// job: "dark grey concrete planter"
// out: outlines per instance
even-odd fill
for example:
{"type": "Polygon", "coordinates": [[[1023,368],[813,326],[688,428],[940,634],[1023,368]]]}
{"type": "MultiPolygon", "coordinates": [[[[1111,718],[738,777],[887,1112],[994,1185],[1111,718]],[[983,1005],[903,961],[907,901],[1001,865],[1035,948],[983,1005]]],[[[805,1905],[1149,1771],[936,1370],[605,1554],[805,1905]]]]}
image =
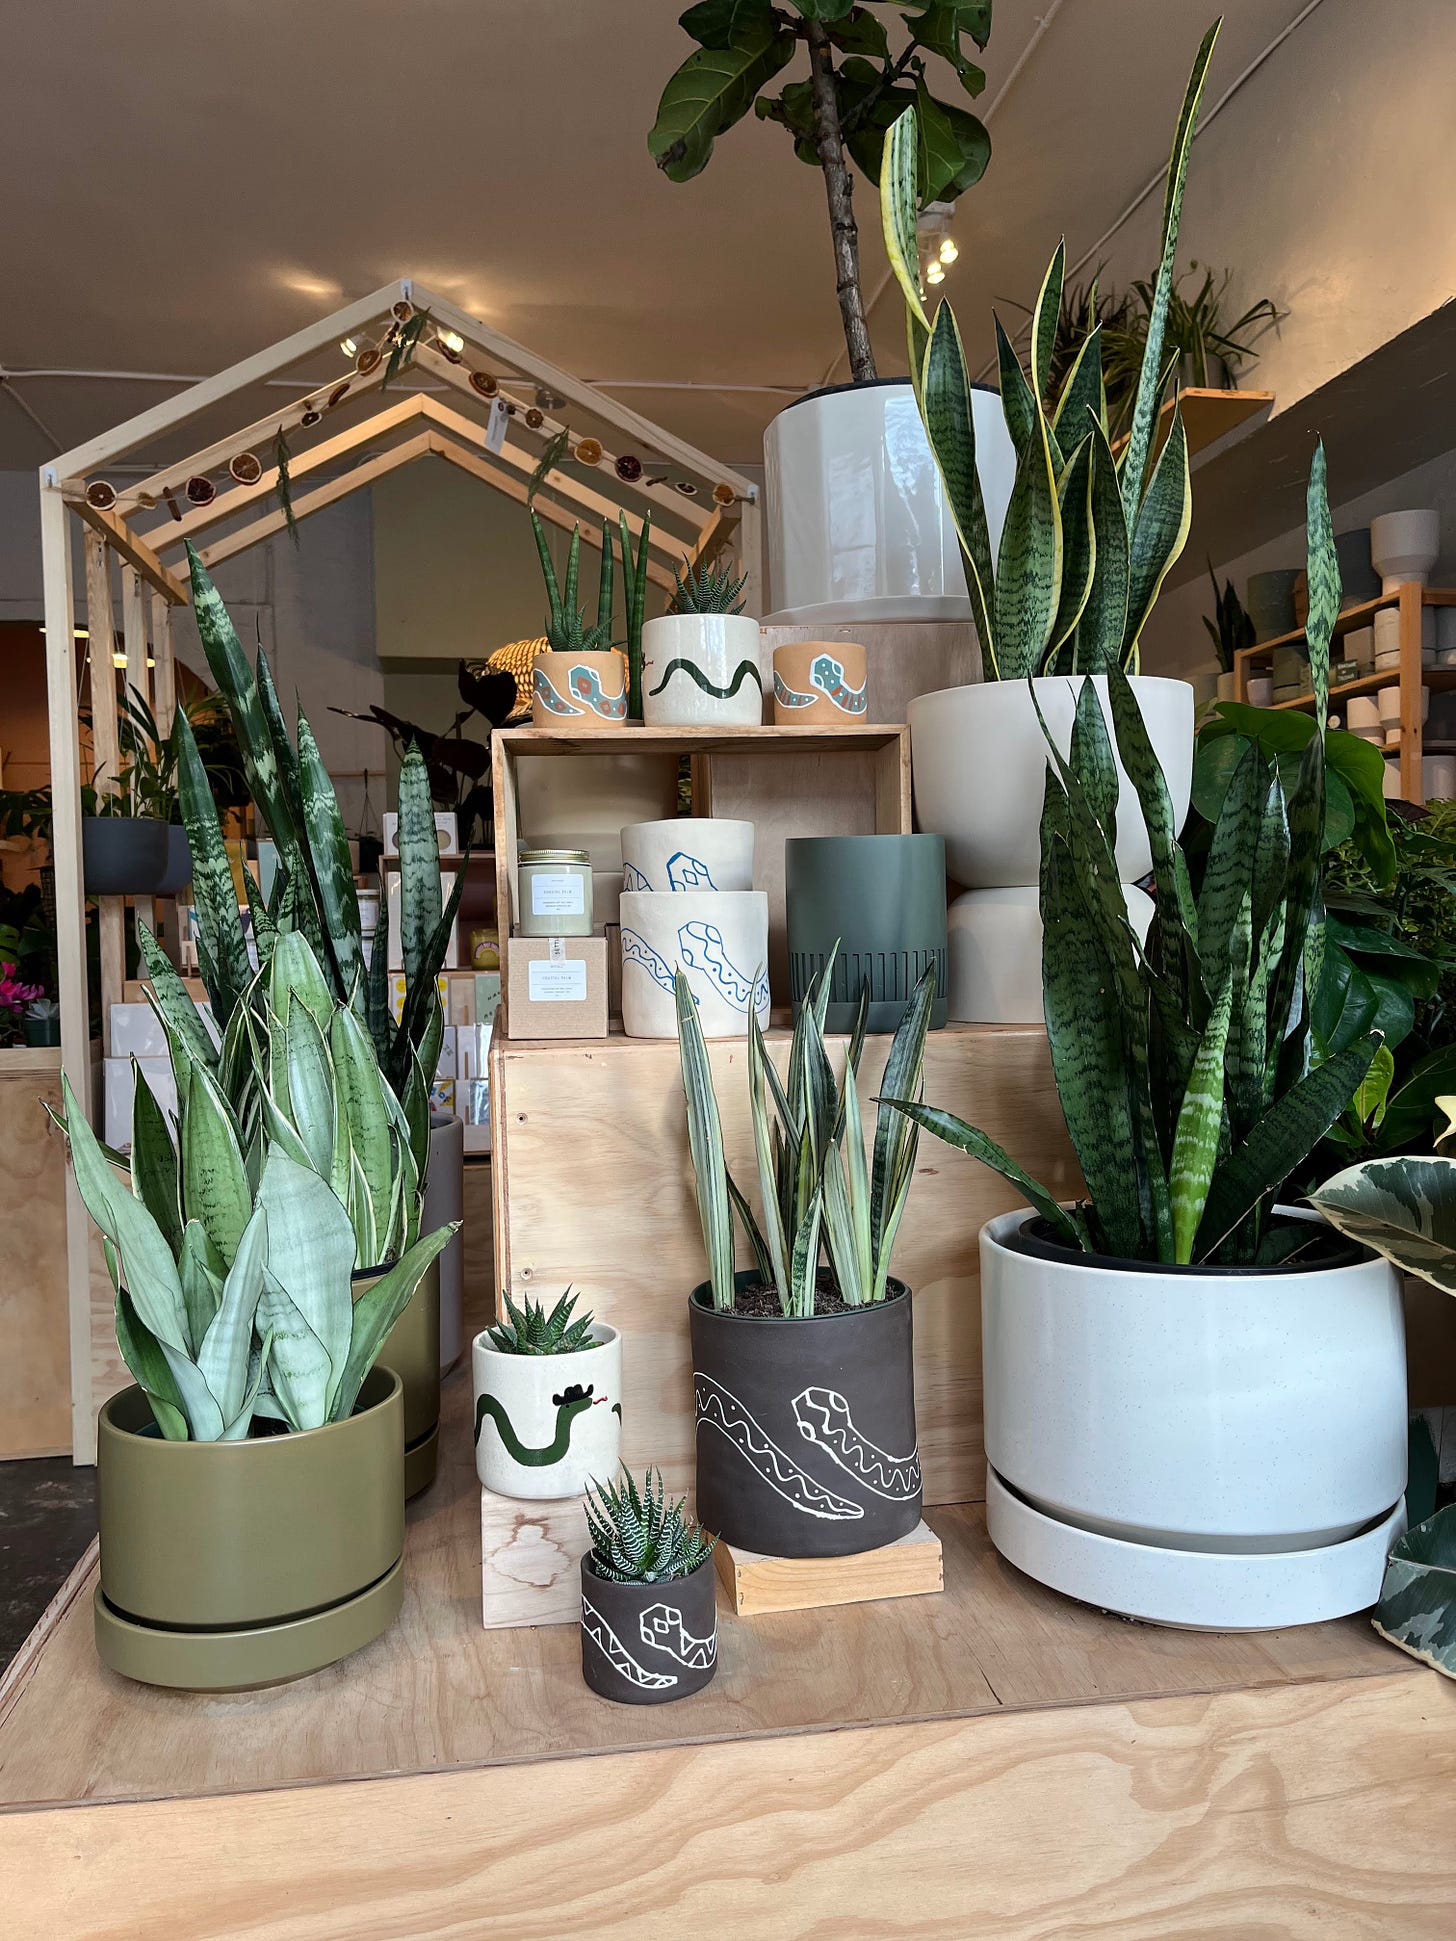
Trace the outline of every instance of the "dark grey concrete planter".
{"type": "Polygon", "coordinates": [[[711,1556],[685,1577],[654,1583],[618,1583],[596,1574],[589,1551],[581,1560],[582,1602],[581,1639],[583,1677],[589,1688],[608,1699],[625,1704],[659,1704],[687,1696],[707,1686],[716,1672],[717,1646],[715,1569],[711,1556]]]}
{"type": "Polygon", "coordinates": [[[787,926],[791,995],[795,1011],[838,939],[826,1024],[833,1031],[851,1030],[862,986],[870,988],[869,1030],[893,1032],[920,977],[932,962],[939,971],[931,1028],[942,1028],[947,1018],[946,945],[947,937],[945,844],[942,836],[922,834],[791,838],[785,842],[787,926]]]}
{"type": "MultiPolygon", "coordinates": [[[[915,1423],[911,1297],[907,1287],[892,1279],[886,1301],[841,1314],[803,1319],[715,1312],[706,1283],[689,1299],[696,1418],[697,1514],[704,1527],[731,1545],[782,1558],[854,1555],[881,1547],[912,1531],[921,1520],[922,1486],[915,1423]]],[[[755,1269],[737,1275],[739,1287],[757,1282],[755,1269]]]]}
{"type": "Polygon", "coordinates": [[[156,819],[116,816],[82,817],[83,884],[87,895],[159,895],[168,859],[168,825],[156,819]]]}
{"type": "Polygon", "coordinates": [[[167,824],[166,839],[166,861],[155,895],[174,898],[190,884],[192,876],[192,857],[186,830],[181,824],[167,824]]]}

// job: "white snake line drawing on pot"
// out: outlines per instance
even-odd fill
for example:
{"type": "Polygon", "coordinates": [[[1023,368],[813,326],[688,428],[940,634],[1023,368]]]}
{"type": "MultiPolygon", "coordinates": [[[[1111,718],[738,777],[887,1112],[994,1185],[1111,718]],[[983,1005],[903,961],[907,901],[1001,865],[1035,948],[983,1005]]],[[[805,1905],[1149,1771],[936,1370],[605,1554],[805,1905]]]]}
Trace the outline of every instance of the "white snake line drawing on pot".
{"type": "Polygon", "coordinates": [[[834,1462],[876,1494],[891,1500],[910,1500],[923,1487],[917,1448],[905,1457],[890,1456],[856,1431],[846,1399],[831,1388],[810,1386],[793,1399],[792,1407],[801,1433],[811,1444],[824,1450],[834,1462]]]}
{"type": "Polygon", "coordinates": [[[705,1425],[717,1429],[739,1451],[775,1493],[804,1514],[828,1520],[846,1520],[863,1518],[863,1507],[827,1489],[792,1461],[731,1392],[707,1375],[694,1373],[698,1434],[705,1425]]]}
{"type": "Polygon", "coordinates": [[[676,1675],[655,1673],[644,1668],[628,1653],[605,1618],[583,1594],[582,1603],[582,1627],[617,1672],[630,1683],[649,1689],[665,1689],[679,1683],[676,1675]]]}
{"type": "Polygon", "coordinates": [[[689,1669],[706,1669],[716,1661],[716,1634],[701,1639],[686,1630],[680,1609],[664,1604],[655,1604],[640,1614],[639,1629],[643,1643],[662,1651],[689,1669]]]}

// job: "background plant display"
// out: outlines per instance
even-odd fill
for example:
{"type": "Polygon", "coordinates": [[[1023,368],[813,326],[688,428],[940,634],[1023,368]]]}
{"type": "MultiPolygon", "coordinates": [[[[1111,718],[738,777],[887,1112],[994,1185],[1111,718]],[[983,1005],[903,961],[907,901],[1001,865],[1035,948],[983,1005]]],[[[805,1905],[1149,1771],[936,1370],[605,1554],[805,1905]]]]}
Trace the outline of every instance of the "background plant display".
{"type": "Polygon", "coordinates": [[[1213,617],[1203,616],[1203,623],[1212,640],[1220,672],[1230,673],[1234,672],[1236,654],[1255,645],[1255,627],[1239,598],[1231,580],[1226,580],[1221,592],[1210,559],[1209,574],[1214,593],[1215,612],[1213,617]]]}
{"type": "Polygon", "coordinates": [[[918,110],[909,107],[886,132],[880,183],[882,220],[890,261],[905,300],[910,368],[925,427],[956,524],[986,680],[1138,668],[1138,642],[1167,572],[1182,550],[1192,515],[1187,440],[1177,402],[1160,450],[1155,436],[1171,367],[1164,356],[1182,197],[1199,102],[1220,25],[1214,22],[1198,51],[1182,105],[1166,179],[1160,257],[1138,370],[1127,443],[1113,455],[1099,326],[1092,324],[1058,391],[1051,388],[1051,367],[1064,280],[1065,245],[1058,244],[1040,290],[1032,320],[1030,369],[1024,370],[998,318],[995,325],[1003,412],[1017,457],[1016,476],[995,561],[977,469],[971,383],[959,328],[947,300],[929,318],[920,295],[916,230],[920,201],[918,110]]]}
{"type": "Polygon", "coordinates": [[[986,77],[966,48],[985,49],[991,32],[992,0],[911,0],[894,10],[907,39],[893,51],[884,9],[838,0],[701,0],[680,16],[679,24],[700,45],[667,82],[647,144],[659,168],[674,182],[690,181],[708,164],[715,140],[750,111],[789,130],[797,157],[824,174],[837,278],[837,292],[852,380],[859,382],[877,377],[862,293],[852,169],[878,182],[884,132],[907,105],[917,108],[914,167],[918,203],[953,200],[980,179],[991,156],[988,131],[959,101],[982,93],[986,77]],[[808,55],[809,77],[778,83],[802,47],[808,55]]]}
{"type": "MultiPolygon", "coordinates": [[[[1100,707],[1090,684],[1083,682],[1069,757],[1049,768],[1043,812],[1041,901],[1046,1023],[1059,1097],[1088,1188],[1088,1202],[1066,1210],[983,1133],[943,1110],[906,1100],[901,1108],[914,1122],[994,1168],[1025,1193],[1058,1241],[1081,1252],[1123,1260],[1272,1266],[1311,1237],[1270,1219],[1280,1191],[1355,1094],[1380,1046],[1380,1031],[1365,1023],[1335,1050],[1322,1038],[1314,1012],[1326,936],[1322,881],[1326,818],[1325,735],[1315,730],[1306,738],[1291,789],[1256,740],[1245,744],[1218,810],[1196,902],[1187,857],[1177,841],[1167,789],[1125,674],[1114,664],[1107,675],[1119,755],[1136,788],[1154,854],[1155,912],[1144,950],[1128,924],[1115,862],[1116,771],[1100,707]]],[[[1320,448],[1316,449],[1307,495],[1309,638],[1317,724],[1327,713],[1329,645],[1341,593],[1320,448]]]]}

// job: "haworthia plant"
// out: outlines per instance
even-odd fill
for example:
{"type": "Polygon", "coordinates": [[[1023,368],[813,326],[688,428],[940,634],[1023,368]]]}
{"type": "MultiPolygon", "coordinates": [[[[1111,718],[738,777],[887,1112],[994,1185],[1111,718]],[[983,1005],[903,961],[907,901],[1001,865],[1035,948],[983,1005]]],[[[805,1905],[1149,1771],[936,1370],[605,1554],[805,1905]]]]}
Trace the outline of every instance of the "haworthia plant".
{"type": "MultiPolygon", "coordinates": [[[[758,1216],[726,1168],[718,1108],[695,1000],[681,970],[675,979],[679,1041],[690,1141],[714,1307],[725,1312],[735,1305],[732,1214],[737,1213],[763,1284],[775,1290],[782,1314],[803,1317],[814,1314],[822,1248],[827,1253],[835,1290],[849,1307],[885,1300],[891,1255],[915,1171],[916,1129],[896,1113],[880,1112],[870,1155],[855,1085],[865,1038],[868,995],[864,993],[836,1083],[824,1036],[835,952],[799,1007],[784,1080],[773,1063],[755,1016],[749,1018],[748,1082],[760,1211],[758,1216]]],[[[919,1098],[926,1038],[938,977],[932,966],[916,985],[891,1044],[884,1081],[893,1094],[919,1098]]]]}
{"type": "MultiPolygon", "coordinates": [[[[1314,1030],[1309,993],[1317,990],[1323,942],[1324,741],[1319,732],[1306,745],[1291,794],[1258,746],[1250,744],[1223,800],[1195,902],[1187,860],[1176,839],[1169,793],[1128,678],[1115,661],[1108,670],[1108,691],[1118,753],[1138,796],[1153,855],[1155,913],[1143,947],[1128,920],[1116,859],[1117,766],[1094,684],[1082,680],[1068,756],[1051,749],[1042,822],[1043,983],[1048,1038],[1060,1101],[1088,1189],[1087,1204],[1064,1209],[983,1133],[950,1114],[903,1097],[897,1107],[922,1128],[995,1169],[1020,1189],[1066,1245],[1101,1255],[1174,1264],[1268,1264],[1292,1242],[1269,1218],[1280,1191],[1351,1099],[1372,1063],[1381,1034],[1361,1028],[1328,1042],[1314,1030]]],[[[1321,448],[1315,452],[1308,492],[1309,645],[1317,695],[1324,694],[1339,588],[1321,448]]]]}
{"type": "Polygon", "coordinates": [[[1160,450],[1154,438],[1170,373],[1162,358],[1184,186],[1197,113],[1220,22],[1213,23],[1198,50],[1184,98],[1167,171],[1160,256],[1130,436],[1119,454],[1109,444],[1100,334],[1094,319],[1056,394],[1049,388],[1052,351],[1062,296],[1065,250],[1059,243],[1041,286],[1032,317],[1029,371],[996,323],[1002,409],[1018,463],[995,560],[977,472],[971,383],[961,336],[947,301],[928,317],[920,291],[916,237],[919,197],[917,108],[908,106],[886,132],[880,178],[882,226],[891,267],[904,297],[912,381],[961,544],[985,679],[1137,669],[1139,641],[1163,583],[1186,540],[1192,510],[1186,436],[1176,401],[1160,450]]]}

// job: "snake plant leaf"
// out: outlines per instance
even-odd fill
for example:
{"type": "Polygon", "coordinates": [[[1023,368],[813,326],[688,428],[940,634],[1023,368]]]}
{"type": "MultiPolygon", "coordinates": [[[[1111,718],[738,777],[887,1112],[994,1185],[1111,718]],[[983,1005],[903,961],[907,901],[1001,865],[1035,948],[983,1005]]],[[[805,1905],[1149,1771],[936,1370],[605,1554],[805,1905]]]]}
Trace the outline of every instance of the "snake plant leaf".
{"type": "Polygon", "coordinates": [[[614,598],[614,564],[612,528],[608,519],[603,517],[597,617],[597,629],[609,642],[612,634],[614,598]]]}
{"type": "Polygon", "coordinates": [[[132,1192],[153,1218],[174,1257],[181,1245],[182,1227],[177,1170],[177,1158],[165,1116],[149,1086],[133,1060],[133,1099],[130,1167],[132,1192]]]}
{"type": "Polygon", "coordinates": [[[1118,486],[1116,465],[1103,427],[1091,411],[1085,419],[1092,439],[1090,501],[1095,548],[1095,571],[1079,623],[1076,645],[1077,670],[1086,673],[1103,673],[1120,664],[1127,623],[1129,588],[1128,536],[1118,486]]]}
{"type": "MultiPolygon", "coordinates": [[[[788,1301],[788,1250],[777,1192],[776,1172],[768,1116],[766,1072],[772,1071],[757,1014],[751,1008],[748,1025],[748,1079],[751,1123],[763,1218],[764,1241],[771,1272],[767,1277],[777,1289],[781,1303],[788,1301]]],[[[785,1099],[779,1107],[781,1120],[788,1121],[788,1104],[785,1099]]]]}
{"type": "Polygon", "coordinates": [[[199,1065],[192,1069],[186,1101],[181,1113],[180,1155],[183,1210],[187,1220],[199,1220],[225,1271],[231,1265],[243,1232],[252,1216],[252,1194],[231,1111],[218,1085],[206,1068],[199,1065]]]}
{"type": "Polygon", "coordinates": [[[242,867],[245,896],[251,922],[253,939],[259,956],[260,968],[266,971],[278,934],[278,926],[248,863],[244,861],[242,867]]]}
{"type": "MultiPolygon", "coordinates": [[[[352,1161],[358,1168],[374,1229],[387,1225],[393,1170],[393,1147],[390,1115],[385,1100],[386,1089],[369,1036],[352,1011],[342,1007],[334,1014],[329,1033],[329,1048],[336,1083],[340,1118],[347,1124],[352,1161]]],[[[363,1264],[375,1264],[382,1256],[376,1252],[362,1255],[363,1264]]]]}
{"type": "Polygon", "coordinates": [[[796,1222],[789,1265],[790,1303],[789,1314],[801,1318],[811,1317],[815,1309],[823,1205],[822,1186],[814,1181],[814,1158],[807,1136],[800,1147],[796,1222]]]}
{"type": "Polygon", "coordinates": [[[1226,978],[1229,940],[1243,898],[1247,897],[1256,878],[1256,860],[1261,832],[1268,814],[1271,791],[1279,788],[1277,777],[1272,779],[1256,747],[1249,744],[1240,760],[1226,794],[1211,839],[1197,911],[1199,954],[1207,994],[1211,1000],[1226,978]]]}
{"type": "Polygon", "coordinates": [[[177,1252],[177,1266],[187,1320],[188,1350],[195,1359],[221,1302],[223,1282],[222,1262],[199,1220],[187,1221],[177,1252]]]}
{"type": "MultiPolygon", "coordinates": [[[[908,1192],[907,1164],[912,1173],[918,1136],[914,1124],[898,1112],[877,1111],[870,1179],[868,1214],[876,1281],[884,1281],[898,1213],[896,1198],[898,1191],[908,1192]]],[[[932,963],[919,978],[893,1037],[879,1086],[892,1099],[919,1099],[922,1091],[925,1045],[938,989],[938,968],[932,963]]],[[[846,1073],[846,1098],[853,1089],[852,1077],[846,1073]]]]}
{"type": "Polygon", "coordinates": [[[1272,983],[1269,1010],[1269,1058],[1302,1055],[1308,1025],[1299,1008],[1300,990],[1318,991],[1319,978],[1305,979],[1323,916],[1318,899],[1324,823],[1324,794],[1323,737],[1316,733],[1302,750],[1296,785],[1287,802],[1290,851],[1285,883],[1285,934],[1283,954],[1272,983]]]}
{"type": "Polygon", "coordinates": [[[185,1038],[192,1058],[210,1066],[216,1063],[217,1051],[212,1037],[193,998],[180,974],[162,949],[151,929],[138,913],[136,924],[138,943],[152,989],[148,996],[165,1029],[177,1032],[185,1038]]]}
{"type": "Polygon", "coordinates": [[[423,1042],[432,1010],[440,1004],[437,981],[453,933],[466,883],[469,860],[468,852],[456,872],[451,892],[438,923],[426,942],[421,959],[419,976],[408,984],[401,1020],[393,1040],[386,1066],[386,1073],[392,1085],[406,1085],[414,1046],[423,1042]]]}
{"type": "Polygon", "coordinates": [[[1106,426],[1103,420],[1102,336],[1100,325],[1095,325],[1082,343],[1063,382],[1051,421],[1059,445],[1065,450],[1073,449],[1082,436],[1090,434],[1089,417],[1106,436],[1106,426]]]}
{"type": "MultiPolygon", "coordinates": [[[[1219,1152],[1219,1138],[1224,1109],[1224,1066],[1233,1002],[1233,973],[1231,969],[1215,999],[1179,1109],[1169,1170],[1176,1263],[1189,1264],[1219,1152]]],[[[1247,935],[1249,896],[1245,891],[1241,921],[1247,935]]]]}
{"type": "MultiPolygon", "coordinates": [[[[850,1222],[849,1241],[858,1264],[855,1279],[861,1288],[861,1300],[872,1301],[883,1297],[883,1285],[877,1286],[877,1237],[873,1216],[873,1196],[863,1120],[856,1081],[856,1061],[847,1052],[842,1087],[844,1102],[843,1129],[834,1163],[837,1168],[842,1153],[848,1197],[850,1222]]],[[[904,1144],[913,1149],[918,1139],[918,1130],[900,1115],[885,1114],[905,1129],[904,1144]]],[[[882,1243],[878,1250],[885,1273],[888,1269],[889,1248],[882,1243]]],[[[918,1082],[909,1088],[915,1097],[922,1096],[918,1082]]],[[[893,1222],[885,1222],[882,1231],[892,1231],[893,1222]]],[[[891,1182],[892,1193],[899,1180],[897,1175],[891,1182]]]]}
{"type": "Polygon", "coordinates": [[[199,1367],[185,1352],[161,1342],[161,1351],[166,1360],[187,1418],[192,1440],[211,1442],[221,1440],[225,1426],[222,1412],[199,1367]]]}
{"type": "Polygon", "coordinates": [[[1137,509],[1130,538],[1127,620],[1121,658],[1125,667],[1137,668],[1140,635],[1169,571],[1183,550],[1192,517],[1192,496],[1188,465],[1187,440],[1180,407],[1175,404],[1169,432],[1155,463],[1146,494],[1137,509]]]}
{"type": "Polygon", "coordinates": [[[856,1244],[854,1218],[847,1184],[839,1152],[831,1151],[821,1176],[823,1205],[822,1225],[837,1290],[848,1307],[862,1306],[868,1297],[868,1286],[860,1253],[856,1244]]]}
{"type": "Polygon", "coordinates": [[[266,1379],[284,1420],[296,1432],[323,1426],[329,1418],[329,1393],[334,1377],[330,1355],[270,1266],[264,1269],[264,1289],[258,1304],[257,1322],[271,1342],[266,1379]]]}
{"type": "Polygon", "coordinates": [[[1251,1213],[1301,1165],[1349,1102],[1368,1070],[1380,1039],[1373,1032],[1306,1073],[1273,1103],[1218,1170],[1211,1188],[1194,1250],[1194,1260],[1206,1260],[1251,1213]]]}
{"type": "MultiPolygon", "coordinates": [[[[338,1111],[332,1062],[322,1033],[307,1007],[298,1002],[290,1008],[285,1029],[286,1065],[283,1073],[289,1118],[307,1151],[312,1169],[333,1185],[332,1172],[337,1136],[338,1111]]],[[[274,1073],[271,1080],[276,1088],[280,1074],[274,1073]]]]}
{"type": "Polygon", "coordinates": [[[1039,291],[1032,317],[1032,382],[1037,396],[1049,409],[1051,366],[1061,308],[1066,256],[1065,239],[1058,242],[1039,291]]]}
{"type": "Polygon", "coordinates": [[[1307,561],[1308,611],[1306,621],[1306,638],[1312,678],[1315,720],[1323,724],[1328,714],[1328,693],[1330,644],[1340,607],[1342,588],[1327,492],[1324,444],[1319,440],[1313,456],[1307,488],[1307,561]]]}
{"type": "Polygon", "coordinates": [[[261,1208],[253,1214],[241,1238],[223,1286],[221,1301],[196,1355],[197,1366],[220,1412],[221,1427],[233,1422],[242,1408],[248,1384],[250,1352],[256,1311],[263,1287],[263,1272],[268,1250],[267,1213],[261,1208]]]}
{"type": "Polygon", "coordinates": [[[335,1008],[334,998],[319,962],[306,937],[299,930],[281,933],[274,951],[269,970],[269,999],[272,1011],[281,1025],[286,1026],[294,1008],[292,1000],[296,997],[321,1031],[328,1030],[335,1008]]]}
{"type": "Polygon", "coordinates": [[[1023,371],[1018,357],[998,318],[993,318],[998,359],[999,385],[1005,422],[1019,462],[1034,434],[1037,414],[1037,401],[1023,371]]]}
{"type": "Polygon", "coordinates": [[[1455,1503],[1440,1510],[1400,1538],[1390,1553],[1378,1603],[1372,1617],[1373,1628],[1390,1642],[1448,1678],[1456,1678],[1456,1507],[1455,1503]]]}
{"type": "Polygon", "coordinates": [[[555,570],[541,521],[533,509],[529,514],[548,599],[548,616],[546,630],[549,636],[554,639],[559,637],[565,626],[565,610],[555,570]]]}
{"type": "Polygon", "coordinates": [[[1414,1274],[1447,1293],[1456,1294],[1456,1160],[1432,1154],[1371,1160],[1340,1171],[1309,1197],[1329,1222],[1353,1239],[1380,1252],[1403,1272],[1414,1274]]]}
{"type": "Polygon", "coordinates": [[[255,1344],[249,1355],[249,1370],[241,1403],[235,1415],[225,1425],[221,1441],[239,1441],[248,1439],[255,1413],[270,1414],[282,1419],[275,1402],[269,1397],[270,1407],[263,1406],[264,1382],[272,1350],[272,1335],[268,1332],[260,1345],[255,1344]]]}
{"type": "Polygon", "coordinates": [[[1067,459],[1056,485],[1063,531],[1064,557],[1061,594],[1045,662],[1045,671],[1052,671],[1059,657],[1067,658],[1067,644],[1071,642],[1091,591],[1096,567],[1096,542],[1092,503],[1092,445],[1089,433],[1067,459]]]}
{"type": "Polygon", "coordinates": [[[1176,129],[1165,184],[1160,260],[1147,320],[1145,341],[1128,442],[1122,461],[1122,495],[1127,529],[1135,529],[1163,383],[1163,349],[1172,290],[1183,193],[1200,99],[1221,24],[1217,19],[1206,33],[1194,61],[1176,129]]]}
{"type": "Polygon", "coordinates": [[[699,174],[710,158],[716,138],[746,115],[763,89],[792,58],[798,42],[792,32],[781,31],[771,9],[765,16],[751,17],[730,47],[696,49],[667,80],[647,142],[649,153],[671,182],[685,182],[699,174]]]}
{"type": "Polygon", "coordinates": [[[997,665],[993,616],[995,585],[988,525],[977,467],[972,391],[962,342],[951,306],[940,303],[926,349],[922,378],[922,413],[965,559],[967,585],[984,664],[991,670],[997,665]]]}
{"type": "Polygon", "coordinates": [[[116,1177],[63,1072],[63,1116],[57,1120],[68,1139],[77,1187],[92,1219],[116,1249],[124,1282],[141,1320],[160,1343],[185,1351],[187,1338],[185,1310],[174,1258],[156,1221],[133,1194],[128,1183],[116,1177]]]}
{"type": "Polygon", "coordinates": [[[388,964],[390,953],[390,938],[388,897],[380,897],[378,923],[372,946],[364,992],[365,1018],[376,1055],[382,1066],[386,1064],[394,1038],[395,1029],[389,1001],[388,964]]]}
{"type": "Polygon", "coordinates": [[[574,526],[569,547],[562,593],[562,604],[568,621],[579,615],[578,592],[581,536],[579,526],[574,526]]]}
{"type": "Polygon", "coordinates": [[[1173,977],[1183,955],[1182,936],[1196,948],[1198,936],[1196,909],[1185,859],[1177,844],[1178,831],[1165,777],[1126,673],[1115,661],[1107,670],[1109,703],[1120,761],[1137,794],[1149,838],[1159,902],[1159,923],[1164,933],[1163,966],[1165,974],[1173,977]]]}
{"type": "Polygon", "coordinates": [[[317,886],[322,927],[337,970],[341,995],[350,996],[363,972],[360,919],[348,839],[333,788],[306,715],[300,706],[297,717],[298,756],[303,820],[314,880],[317,886]]]}
{"type": "Polygon", "coordinates": [[[725,1181],[731,1205],[740,1222],[753,1254],[755,1268],[763,1285],[767,1287],[775,1285],[774,1270],[764,1233],[749,1203],[729,1172],[725,1172],[725,1181]]]}
{"type": "Polygon", "coordinates": [[[1107,852],[1111,855],[1116,833],[1116,814],[1120,791],[1120,779],[1097,689],[1091,678],[1084,677],[1078,683],[1067,765],[1079,777],[1086,802],[1106,839],[1107,852]]]}
{"type": "Polygon", "coordinates": [[[461,1223],[452,1221],[415,1242],[381,1277],[364,1290],[353,1304],[353,1326],[345,1368],[331,1398],[328,1420],[340,1422],[352,1414],[363,1381],[432,1263],[452,1240],[461,1223]]]}
{"type": "Polygon", "coordinates": [[[690,1149],[714,1308],[730,1312],[734,1302],[734,1250],[722,1131],[707,1052],[693,994],[681,970],[673,974],[681,1067],[687,1110],[690,1149]]]}
{"type": "MultiPolygon", "coordinates": [[[[356,1243],[347,1213],[324,1181],[275,1148],[268,1157],[256,1197],[268,1216],[268,1277],[284,1291],[326,1354],[332,1373],[324,1385],[329,1394],[344,1370],[352,1325],[351,1277],[356,1243]]],[[[290,1317],[275,1304],[269,1308],[269,1292],[264,1293],[260,1326],[276,1328],[287,1358],[290,1317]]],[[[275,1345],[275,1364],[281,1350],[275,1345]]]]}
{"type": "Polygon", "coordinates": [[[1045,422],[1037,403],[1032,433],[1020,458],[1007,509],[996,565],[994,630],[999,678],[1026,678],[1035,672],[1045,650],[1060,600],[1063,563],[1063,536],[1055,480],[1045,422]]]}
{"type": "MultiPolygon", "coordinates": [[[[907,312],[927,333],[930,327],[920,294],[918,228],[919,207],[918,118],[914,107],[907,107],[885,132],[880,178],[880,205],[882,229],[889,265],[903,296],[907,312]]],[[[911,373],[918,373],[920,365],[912,358],[911,373]]]]}
{"type": "Polygon", "coordinates": [[[184,1404],[166,1357],[156,1338],[141,1320],[124,1285],[117,1285],[115,1299],[115,1321],[118,1344],[125,1365],[146,1395],[161,1434],[167,1440],[188,1440],[190,1432],[184,1404]]]}
{"type": "Polygon", "coordinates": [[[176,723],[178,758],[178,797],[192,855],[193,898],[199,924],[199,954],[205,953],[213,969],[208,985],[218,1026],[224,1029],[235,1003],[252,978],[252,967],[243,932],[234,882],[210,787],[186,712],[179,711],[176,723]]]}
{"type": "Polygon", "coordinates": [[[401,763],[398,802],[399,808],[398,837],[401,883],[401,946],[406,979],[412,982],[421,976],[427,944],[441,917],[441,878],[438,843],[427,765],[417,743],[412,742],[401,763]]]}
{"type": "Polygon", "coordinates": [[[1069,1211],[983,1132],[943,1109],[882,1095],[876,1103],[904,1114],[925,1131],[987,1165],[1019,1190],[1036,1212],[1049,1222],[1063,1244],[1088,1252],[1092,1251],[1084,1223],[1075,1209],[1069,1211]]]}

